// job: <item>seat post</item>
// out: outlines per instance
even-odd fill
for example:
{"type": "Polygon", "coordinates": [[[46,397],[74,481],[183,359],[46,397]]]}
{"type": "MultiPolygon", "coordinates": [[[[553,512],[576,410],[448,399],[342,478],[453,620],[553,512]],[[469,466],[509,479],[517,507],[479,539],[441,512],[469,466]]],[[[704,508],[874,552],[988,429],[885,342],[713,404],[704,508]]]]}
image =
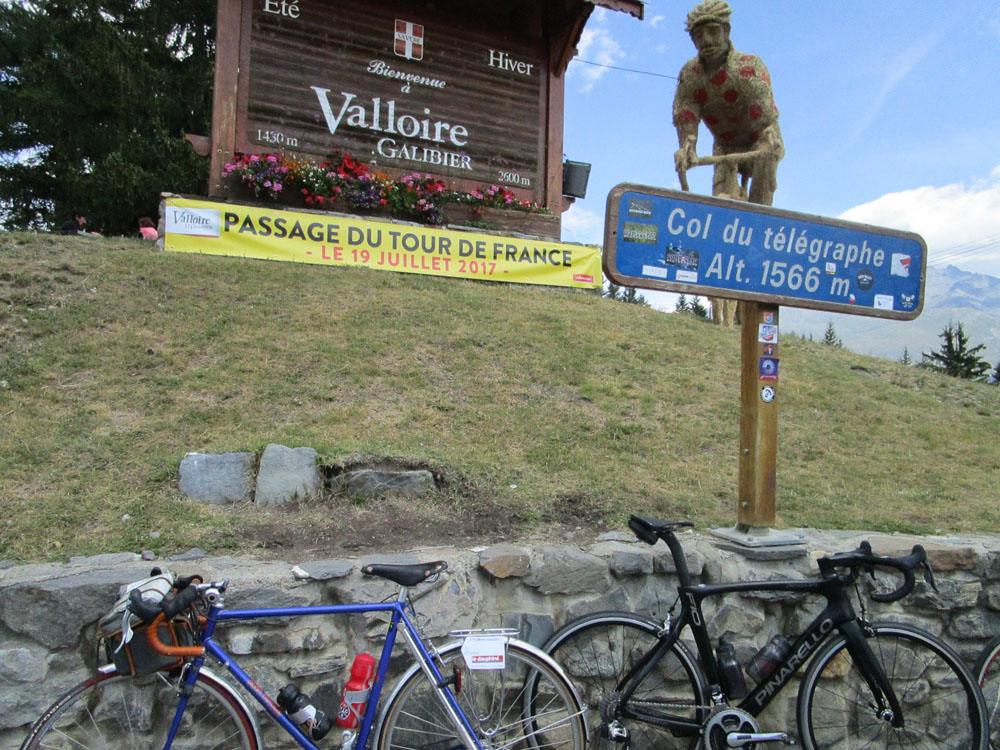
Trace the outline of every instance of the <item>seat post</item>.
{"type": "Polygon", "coordinates": [[[692,583],[688,567],[687,567],[685,554],[679,540],[671,529],[665,529],[660,532],[661,538],[668,546],[671,552],[674,562],[680,586],[690,586],[692,583]]]}

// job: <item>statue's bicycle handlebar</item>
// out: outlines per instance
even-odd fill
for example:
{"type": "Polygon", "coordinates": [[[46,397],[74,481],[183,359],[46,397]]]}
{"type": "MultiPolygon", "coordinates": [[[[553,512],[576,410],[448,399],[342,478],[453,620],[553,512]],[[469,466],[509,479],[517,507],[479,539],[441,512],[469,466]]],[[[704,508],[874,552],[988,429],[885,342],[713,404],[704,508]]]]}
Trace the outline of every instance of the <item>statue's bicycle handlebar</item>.
{"type": "MultiPolygon", "coordinates": [[[[771,152],[762,148],[757,150],[699,157],[694,160],[688,167],[711,165],[723,163],[736,163],[746,161],[750,161],[759,157],[768,155],[771,152]]],[[[688,169],[678,167],[677,172],[681,187],[684,192],[689,192],[689,187],[686,174],[688,169]]]]}

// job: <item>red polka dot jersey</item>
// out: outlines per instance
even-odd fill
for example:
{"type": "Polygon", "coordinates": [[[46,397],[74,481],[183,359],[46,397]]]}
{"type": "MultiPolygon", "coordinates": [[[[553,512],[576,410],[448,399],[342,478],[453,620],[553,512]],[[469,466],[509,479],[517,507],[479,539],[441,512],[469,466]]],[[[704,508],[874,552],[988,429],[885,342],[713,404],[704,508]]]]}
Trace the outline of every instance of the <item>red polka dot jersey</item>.
{"type": "Polygon", "coordinates": [[[757,56],[730,50],[725,65],[709,76],[696,56],[682,68],[673,105],[673,122],[679,130],[696,132],[698,123],[703,121],[723,150],[742,150],[752,148],[759,138],[762,131],[778,120],[778,111],[774,102],[770,76],[762,60],[757,56]]]}

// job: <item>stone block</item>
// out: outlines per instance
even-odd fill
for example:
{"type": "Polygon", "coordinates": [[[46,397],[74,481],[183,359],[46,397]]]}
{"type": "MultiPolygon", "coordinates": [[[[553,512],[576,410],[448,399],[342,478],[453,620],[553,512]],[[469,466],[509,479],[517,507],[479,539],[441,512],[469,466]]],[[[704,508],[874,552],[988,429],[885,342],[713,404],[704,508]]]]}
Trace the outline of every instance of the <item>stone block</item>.
{"type": "Polygon", "coordinates": [[[193,452],[186,455],[182,460],[180,466],[180,490],[184,495],[193,499],[212,504],[226,504],[240,502],[249,499],[253,486],[254,454],[247,452],[238,452],[218,454],[197,453],[193,452]]]}
{"type": "Polygon", "coordinates": [[[493,579],[502,579],[514,577],[523,577],[528,574],[530,565],[530,551],[527,547],[505,544],[491,546],[479,553],[478,562],[479,568],[484,571],[493,579]]]}
{"type": "Polygon", "coordinates": [[[374,469],[365,469],[345,473],[338,481],[334,487],[344,490],[349,497],[364,499],[382,497],[388,495],[407,497],[416,497],[428,495],[436,491],[437,486],[433,474],[426,470],[410,470],[398,471],[374,469]]]}
{"type": "Polygon", "coordinates": [[[518,638],[535,646],[541,648],[554,632],[553,618],[549,615],[524,613],[504,613],[501,618],[501,628],[516,628],[518,632],[518,638]]]}
{"type": "Polygon", "coordinates": [[[602,559],[575,548],[556,546],[542,546],[532,556],[529,575],[525,578],[525,582],[545,595],[558,594],[576,594],[586,592],[599,592],[607,589],[607,565],[602,559]]]}
{"type": "Polygon", "coordinates": [[[263,506],[280,505],[296,500],[303,500],[318,497],[322,488],[322,478],[318,464],[316,451],[310,447],[291,448],[275,444],[269,444],[262,454],[258,471],[254,497],[256,503],[263,506]]]}
{"type": "Polygon", "coordinates": [[[888,537],[874,536],[869,539],[875,554],[897,557],[909,555],[914,544],[921,544],[927,552],[928,561],[935,572],[946,572],[963,570],[968,571],[975,570],[978,560],[978,553],[974,547],[960,544],[949,544],[921,539],[916,537],[888,537]]]}
{"type": "Polygon", "coordinates": [[[55,577],[24,581],[0,587],[0,619],[13,632],[26,636],[52,649],[72,648],[76,646],[84,629],[105,614],[118,597],[119,588],[123,585],[148,576],[149,570],[145,563],[113,569],[83,570],[75,567],[65,569],[65,574],[55,577]]]}
{"type": "Polygon", "coordinates": [[[319,560],[300,563],[297,567],[307,574],[308,578],[319,581],[329,580],[343,578],[349,575],[354,568],[354,561],[339,559],[330,559],[328,560],[319,560]]]}

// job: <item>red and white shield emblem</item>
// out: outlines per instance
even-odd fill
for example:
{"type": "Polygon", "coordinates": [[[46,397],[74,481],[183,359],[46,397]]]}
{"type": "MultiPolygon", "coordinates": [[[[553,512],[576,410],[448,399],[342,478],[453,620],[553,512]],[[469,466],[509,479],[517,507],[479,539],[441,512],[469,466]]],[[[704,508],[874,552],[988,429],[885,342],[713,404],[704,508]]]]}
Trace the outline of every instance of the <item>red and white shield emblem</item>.
{"type": "Polygon", "coordinates": [[[423,25],[396,19],[395,24],[394,47],[395,54],[411,60],[422,60],[424,48],[424,29],[423,25]]]}

